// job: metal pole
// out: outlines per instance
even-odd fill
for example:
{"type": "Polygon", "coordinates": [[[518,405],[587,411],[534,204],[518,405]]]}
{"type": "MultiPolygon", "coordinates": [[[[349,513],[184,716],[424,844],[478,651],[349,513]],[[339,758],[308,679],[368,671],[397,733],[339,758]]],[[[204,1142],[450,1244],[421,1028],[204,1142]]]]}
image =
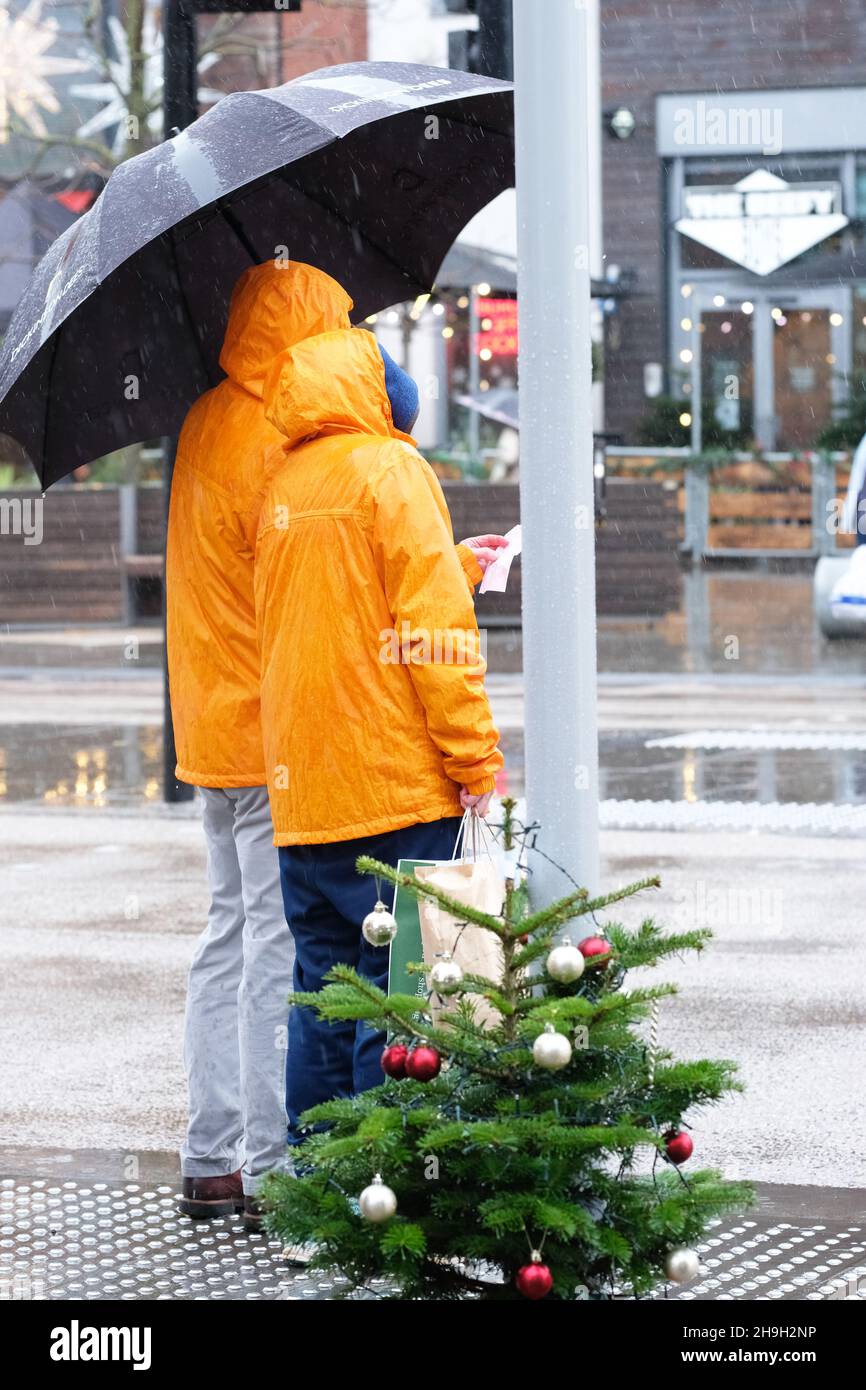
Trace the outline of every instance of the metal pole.
{"type": "MultiPolygon", "coordinates": [[[[480,319],[477,310],[477,288],[474,284],[469,287],[469,369],[468,382],[470,396],[478,402],[480,394],[480,361],[477,350],[480,319]]],[[[474,473],[477,468],[480,451],[480,413],[475,409],[470,409],[468,425],[468,445],[471,469],[474,473]]]]}
{"type": "MultiPolygon", "coordinates": [[[[541,822],[540,848],[592,891],[598,887],[598,788],[595,571],[590,304],[586,43],[588,15],[576,0],[547,0],[542,20],[536,0],[514,0],[521,423],[521,516],[523,531],[523,646],[524,652],[526,781],[529,818],[541,822]]],[[[531,856],[533,899],[540,904],[567,892],[568,881],[541,856],[531,856]]]]}
{"type": "Polygon", "coordinates": [[[182,0],[166,0],[163,17],[164,39],[163,72],[163,103],[164,137],[168,138],[177,130],[182,130],[196,119],[198,114],[197,89],[197,43],[196,8],[194,3],[187,4],[182,0]]]}
{"type": "MultiPolygon", "coordinates": [[[[589,266],[591,279],[597,282],[603,280],[605,270],[603,248],[602,121],[599,0],[585,0],[587,19],[587,43],[585,57],[585,66],[587,78],[587,130],[589,173],[588,197],[589,207],[589,266]]],[[[604,381],[603,376],[593,384],[593,427],[598,434],[605,431],[604,381]]],[[[601,351],[604,341],[604,318],[600,302],[596,300],[591,303],[592,338],[601,351]]]]}
{"type": "MultiPolygon", "coordinates": [[[[195,10],[180,0],[167,0],[163,13],[164,35],[164,135],[167,139],[176,131],[184,129],[196,119],[198,113],[197,96],[197,40],[195,10]]],[[[164,663],[163,676],[163,799],[170,804],[191,799],[194,795],[193,787],[178,781],[175,775],[176,755],[168,671],[165,613],[165,578],[163,588],[164,663]]],[[[164,438],[163,443],[163,482],[166,526],[166,537],[176,443],[176,439],[164,438]]]]}
{"type": "Polygon", "coordinates": [[[478,0],[477,7],[479,39],[478,72],[483,75],[511,81],[513,73],[513,38],[511,0],[478,0]]]}

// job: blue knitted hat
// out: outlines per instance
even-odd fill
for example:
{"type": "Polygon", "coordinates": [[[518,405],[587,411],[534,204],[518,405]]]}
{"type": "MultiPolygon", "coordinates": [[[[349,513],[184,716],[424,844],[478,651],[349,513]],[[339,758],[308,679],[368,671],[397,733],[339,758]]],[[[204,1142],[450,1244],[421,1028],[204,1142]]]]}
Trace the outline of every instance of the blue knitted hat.
{"type": "Polygon", "coordinates": [[[417,384],[394,360],[380,342],[379,349],[384,363],[386,390],[391,404],[393,421],[397,429],[405,433],[410,433],[417,419],[420,409],[420,396],[417,384]]]}

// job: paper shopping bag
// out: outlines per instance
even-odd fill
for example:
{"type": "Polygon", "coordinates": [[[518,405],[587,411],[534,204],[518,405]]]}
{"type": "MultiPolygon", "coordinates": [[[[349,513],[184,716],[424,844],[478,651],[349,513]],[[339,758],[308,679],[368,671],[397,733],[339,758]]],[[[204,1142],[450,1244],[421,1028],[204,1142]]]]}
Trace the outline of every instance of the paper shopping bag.
{"type": "MultiPolygon", "coordinates": [[[[460,965],[465,974],[476,974],[498,982],[502,977],[503,955],[500,940],[494,933],[480,926],[463,922],[432,901],[421,901],[419,911],[424,963],[430,965],[447,953],[460,965]]],[[[415,867],[415,876],[422,882],[439,889],[463,904],[493,915],[501,915],[506,884],[500,867],[492,858],[482,857],[415,867]]],[[[431,1000],[431,1011],[435,1022],[439,1023],[456,1004],[458,998],[473,1003],[476,1022],[482,1026],[494,1026],[501,1016],[491,1004],[480,996],[462,992],[458,997],[441,998],[434,993],[431,1000]]]]}

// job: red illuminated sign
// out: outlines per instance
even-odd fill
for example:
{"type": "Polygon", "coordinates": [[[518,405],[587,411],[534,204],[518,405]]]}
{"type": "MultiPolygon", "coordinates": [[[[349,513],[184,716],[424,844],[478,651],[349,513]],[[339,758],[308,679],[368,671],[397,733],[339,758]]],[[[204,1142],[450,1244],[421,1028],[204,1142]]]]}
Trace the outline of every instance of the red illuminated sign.
{"type": "Polygon", "coordinates": [[[475,352],[479,355],[486,349],[492,357],[515,357],[518,352],[518,320],[517,303],[516,299],[478,297],[475,302],[479,330],[475,335],[475,352]]]}

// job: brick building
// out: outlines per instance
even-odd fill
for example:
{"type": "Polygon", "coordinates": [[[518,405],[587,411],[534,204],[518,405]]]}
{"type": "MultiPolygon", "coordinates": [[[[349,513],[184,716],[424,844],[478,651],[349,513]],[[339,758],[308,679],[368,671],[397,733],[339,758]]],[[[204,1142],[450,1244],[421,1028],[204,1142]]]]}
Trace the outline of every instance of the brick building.
{"type": "Polygon", "coordinates": [[[367,55],[367,0],[305,0],[301,10],[291,12],[274,2],[275,13],[258,13],[214,19],[202,14],[198,21],[199,32],[206,37],[216,24],[231,25],[231,37],[219,65],[216,84],[222,91],[239,90],[281,84],[317,68],[365,59],[367,55]]]}
{"type": "Polygon", "coordinates": [[[601,0],[604,113],[624,108],[636,118],[632,138],[607,138],[603,154],[605,263],[635,277],[631,295],[609,316],[607,327],[605,385],[607,425],[632,439],[653,403],[648,391],[663,390],[680,399],[694,442],[740,442],[754,438],[767,448],[807,448],[844,404],[853,382],[866,373],[866,259],[862,221],[866,214],[866,0],[836,0],[823,6],[811,0],[601,0]]]}

